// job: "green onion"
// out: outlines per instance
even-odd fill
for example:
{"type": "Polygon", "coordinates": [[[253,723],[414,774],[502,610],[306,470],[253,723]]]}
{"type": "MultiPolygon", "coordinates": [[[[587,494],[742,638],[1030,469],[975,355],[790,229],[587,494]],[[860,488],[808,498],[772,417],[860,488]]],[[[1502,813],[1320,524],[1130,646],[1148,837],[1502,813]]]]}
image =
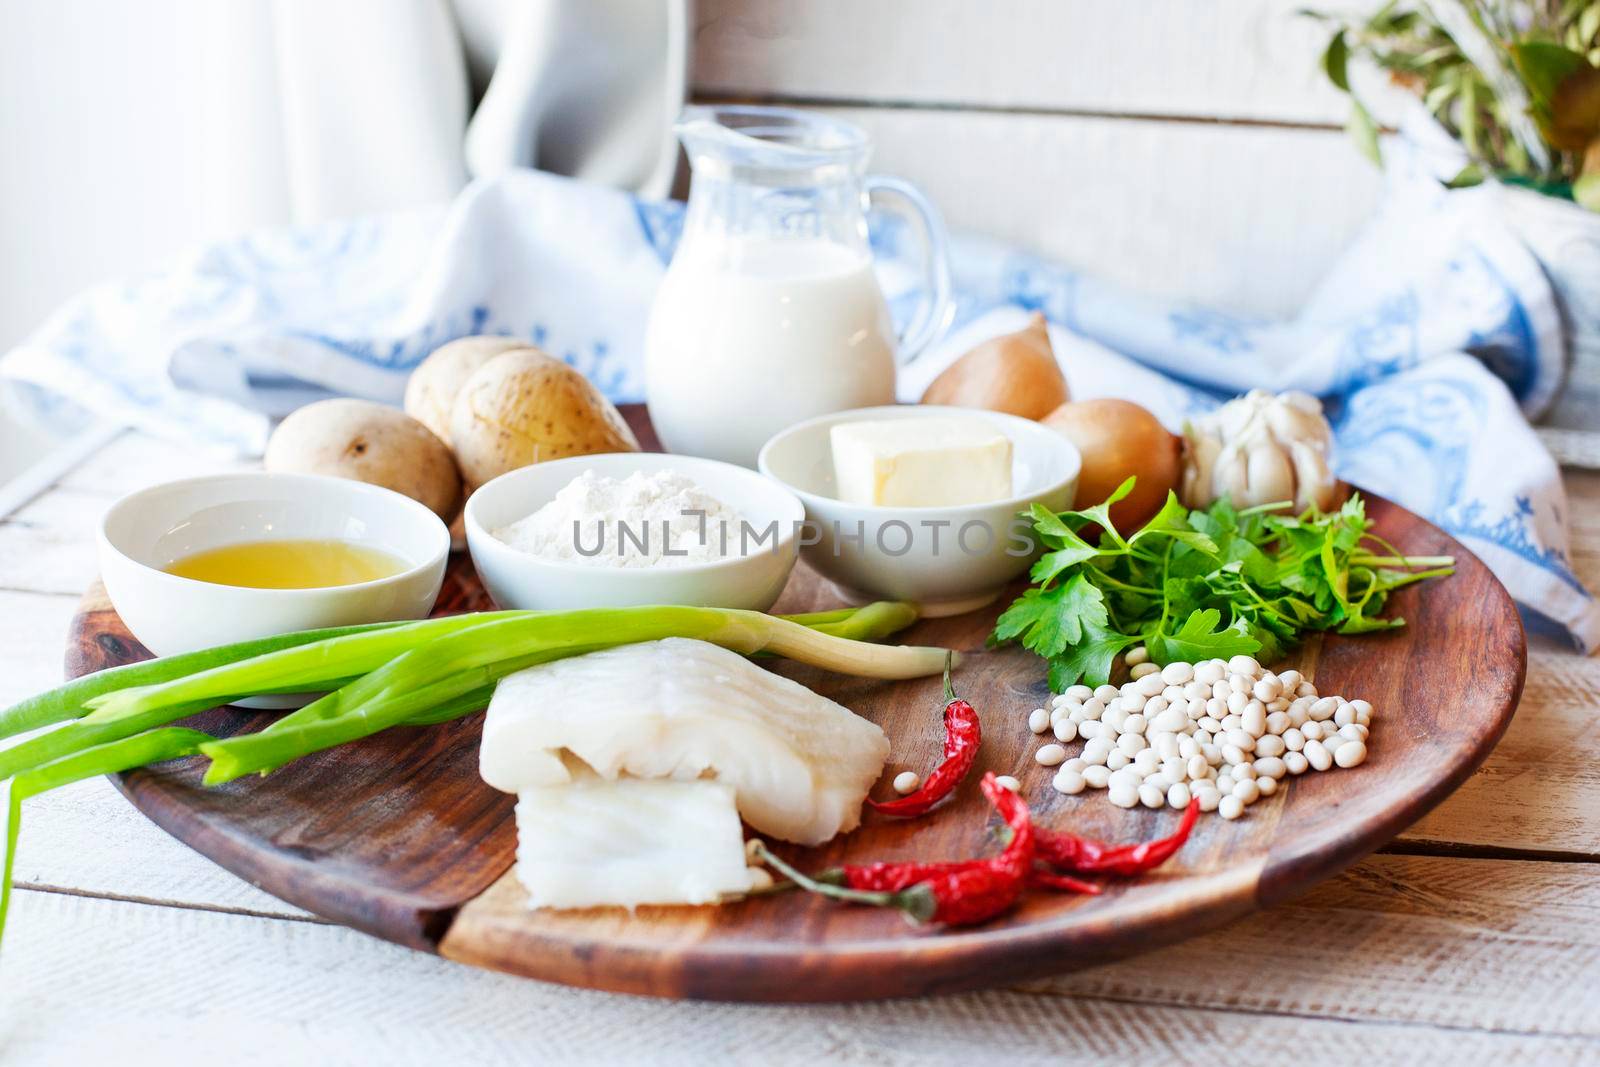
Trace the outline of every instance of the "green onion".
{"type": "Polygon", "coordinates": [[[133,737],[83,750],[65,758],[42,765],[17,776],[10,786],[3,874],[0,879],[0,933],[4,928],[5,918],[9,907],[16,850],[20,828],[21,804],[26,799],[52,789],[86,779],[197,754],[202,744],[211,740],[209,735],[189,729],[169,728],[148,731],[133,737]]]}
{"type": "Polygon", "coordinates": [[[16,703],[0,712],[0,740],[83,715],[91,699],[119,689],[160,683],[267,653],[358,633],[400,627],[406,623],[386,622],[299,632],[248,641],[116,667],[86,675],[60,687],[16,703]]]}
{"type": "MultiPolygon", "coordinates": [[[[845,673],[882,678],[909,678],[942,672],[948,656],[947,650],[909,646],[882,646],[819,633],[797,624],[750,611],[683,607],[585,609],[556,615],[499,620],[446,636],[402,655],[358,681],[275,722],[260,732],[206,744],[201,751],[213,760],[205,779],[212,786],[249,773],[270,771],[308,753],[351,741],[399,724],[427,706],[422,700],[444,701],[535,663],[605,647],[678,636],[705,640],[747,655],[765,651],[845,673]]],[[[897,622],[900,612],[881,612],[880,626],[897,622]]]]}

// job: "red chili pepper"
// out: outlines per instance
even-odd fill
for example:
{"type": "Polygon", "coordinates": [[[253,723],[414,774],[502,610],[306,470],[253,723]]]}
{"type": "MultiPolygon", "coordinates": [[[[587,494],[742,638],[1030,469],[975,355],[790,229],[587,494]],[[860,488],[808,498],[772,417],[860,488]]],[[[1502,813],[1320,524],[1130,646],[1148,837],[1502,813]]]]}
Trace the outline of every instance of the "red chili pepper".
{"type": "Polygon", "coordinates": [[[1098,895],[1103,891],[1098,884],[1059,874],[1043,869],[1036,868],[1030,873],[1029,882],[1031,886],[1081,894],[1098,895]]]}
{"type": "Polygon", "coordinates": [[[951,659],[947,656],[944,678],[945,705],[944,720],[946,735],[943,760],[915,792],[893,801],[881,802],[868,799],[866,804],[882,814],[899,817],[912,817],[924,814],[952,793],[966,777],[974,764],[981,740],[980,722],[974,708],[966,701],[956,697],[951,684],[951,659]]]}
{"type": "Polygon", "coordinates": [[[1197,819],[1199,808],[1198,801],[1192,798],[1176,831],[1167,837],[1130,845],[1113,845],[1055,830],[1035,827],[1036,851],[1039,859],[1058,869],[1080,873],[1105,873],[1122,876],[1133,876],[1152,869],[1166,861],[1185,843],[1197,819]]]}
{"type": "Polygon", "coordinates": [[[881,863],[841,867],[811,879],[793,868],[756,843],[755,854],[806,889],[845,900],[898,908],[914,921],[959,925],[978,924],[1007,910],[1019,899],[1029,880],[1034,860],[1034,834],[1027,806],[1018,795],[999,785],[993,774],[985,774],[981,784],[985,795],[1005,820],[1012,835],[1004,849],[994,857],[960,862],[924,863],[881,863]]]}

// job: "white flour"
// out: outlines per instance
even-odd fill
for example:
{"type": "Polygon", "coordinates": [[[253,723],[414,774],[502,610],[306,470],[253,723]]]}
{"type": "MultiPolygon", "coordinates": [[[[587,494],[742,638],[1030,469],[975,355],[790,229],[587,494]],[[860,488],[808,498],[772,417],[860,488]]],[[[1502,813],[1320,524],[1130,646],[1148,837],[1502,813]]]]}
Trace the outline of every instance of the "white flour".
{"type": "Polygon", "coordinates": [[[538,511],[495,532],[496,537],[512,547],[549,560],[599,567],[671,567],[706,562],[741,554],[740,515],[681,474],[665,470],[649,474],[638,472],[620,480],[597,475],[591,470],[579,475],[538,511]]]}

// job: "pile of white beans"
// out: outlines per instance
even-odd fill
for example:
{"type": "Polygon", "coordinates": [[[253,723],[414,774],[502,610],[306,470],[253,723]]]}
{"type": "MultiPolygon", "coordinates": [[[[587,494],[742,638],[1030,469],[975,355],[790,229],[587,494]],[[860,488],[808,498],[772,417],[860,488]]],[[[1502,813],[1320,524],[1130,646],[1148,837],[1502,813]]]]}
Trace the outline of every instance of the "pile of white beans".
{"type": "Polygon", "coordinates": [[[1028,716],[1034,734],[1053,733],[1056,741],[1039,747],[1034,757],[1043,766],[1059,766],[1052,785],[1062,794],[1077,794],[1088,788],[1107,788],[1111,802],[1122,807],[1185,808],[1194,797],[1202,810],[1235,820],[1257,799],[1275,794],[1285,776],[1359,766],[1365,759],[1373,708],[1367,701],[1322,695],[1298,671],[1270,672],[1249,656],[1156,666],[1141,645],[1126,655],[1131,677],[1123,686],[1074,686],[1028,716]],[[1082,753],[1070,759],[1064,743],[1083,739],[1082,753]]]}

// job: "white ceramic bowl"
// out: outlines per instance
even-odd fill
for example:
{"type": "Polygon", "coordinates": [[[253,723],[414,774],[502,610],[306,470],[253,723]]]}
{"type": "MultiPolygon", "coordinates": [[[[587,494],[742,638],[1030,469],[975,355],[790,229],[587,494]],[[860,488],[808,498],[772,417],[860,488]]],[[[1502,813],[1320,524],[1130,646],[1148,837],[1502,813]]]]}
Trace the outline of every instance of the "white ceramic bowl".
{"type": "Polygon", "coordinates": [[[497,604],[508,609],[557,610],[666,604],[767,610],[781,593],[796,560],[798,529],[805,515],[799,500],[780,485],[745,468],[714,460],[655,453],[608,453],[555,460],[515,470],[486,483],[473,494],[464,510],[467,541],[480,579],[497,604]],[[623,568],[547,560],[509,546],[492,533],[539,509],[586,469],[617,480],[636,472],[677,471],[738,513],[755,530],[763,534],[775,524],[776,534],[752,545],[749,554],[708,562],[675,566],[623,568]]]}
{"type": "Polygon", "coordinates": [[[166,655],[299,630],[426,617],[438,596],[449,551],[449,530],[431,510],[400,493],[354,481],[320,476],[258,472],[243,472],[170,482],[136,492],[117,501],[101,520],[98,541],[101,575],[114,607],[133,635],[155,654],[166,655]],[[164,568],[192,554],[237,543],[276,539],[337,539],[386,551],[410,564],[401,574],[363,583],[314,589],[258,589],[217,584],[166,574],[164,568]]]}
{"type": "Polygon", "coordinates": [[[812,531],[801,547],[807,562],[854,600],[885,598],[914,601],[927,616],[954,614],[983,606],[1026,569],[1037,554],[1026,523],[1016,517],[1036,501],[1058,511],[1071,507],[1081,464],[1079,452],[1065,437],[1035,422],[992,411],[935,406],[905,405],[850,410],[805,421],[777,434],[761,450],[758,468],[796,493],[804,504],[812,531]],[[933,415],[983,419],[1008,436],[1013,444],[1013,496],[991,503],[913,508],[854,505],[837,499],[829,428],[852,421],[917,418],[933,415]]]}

